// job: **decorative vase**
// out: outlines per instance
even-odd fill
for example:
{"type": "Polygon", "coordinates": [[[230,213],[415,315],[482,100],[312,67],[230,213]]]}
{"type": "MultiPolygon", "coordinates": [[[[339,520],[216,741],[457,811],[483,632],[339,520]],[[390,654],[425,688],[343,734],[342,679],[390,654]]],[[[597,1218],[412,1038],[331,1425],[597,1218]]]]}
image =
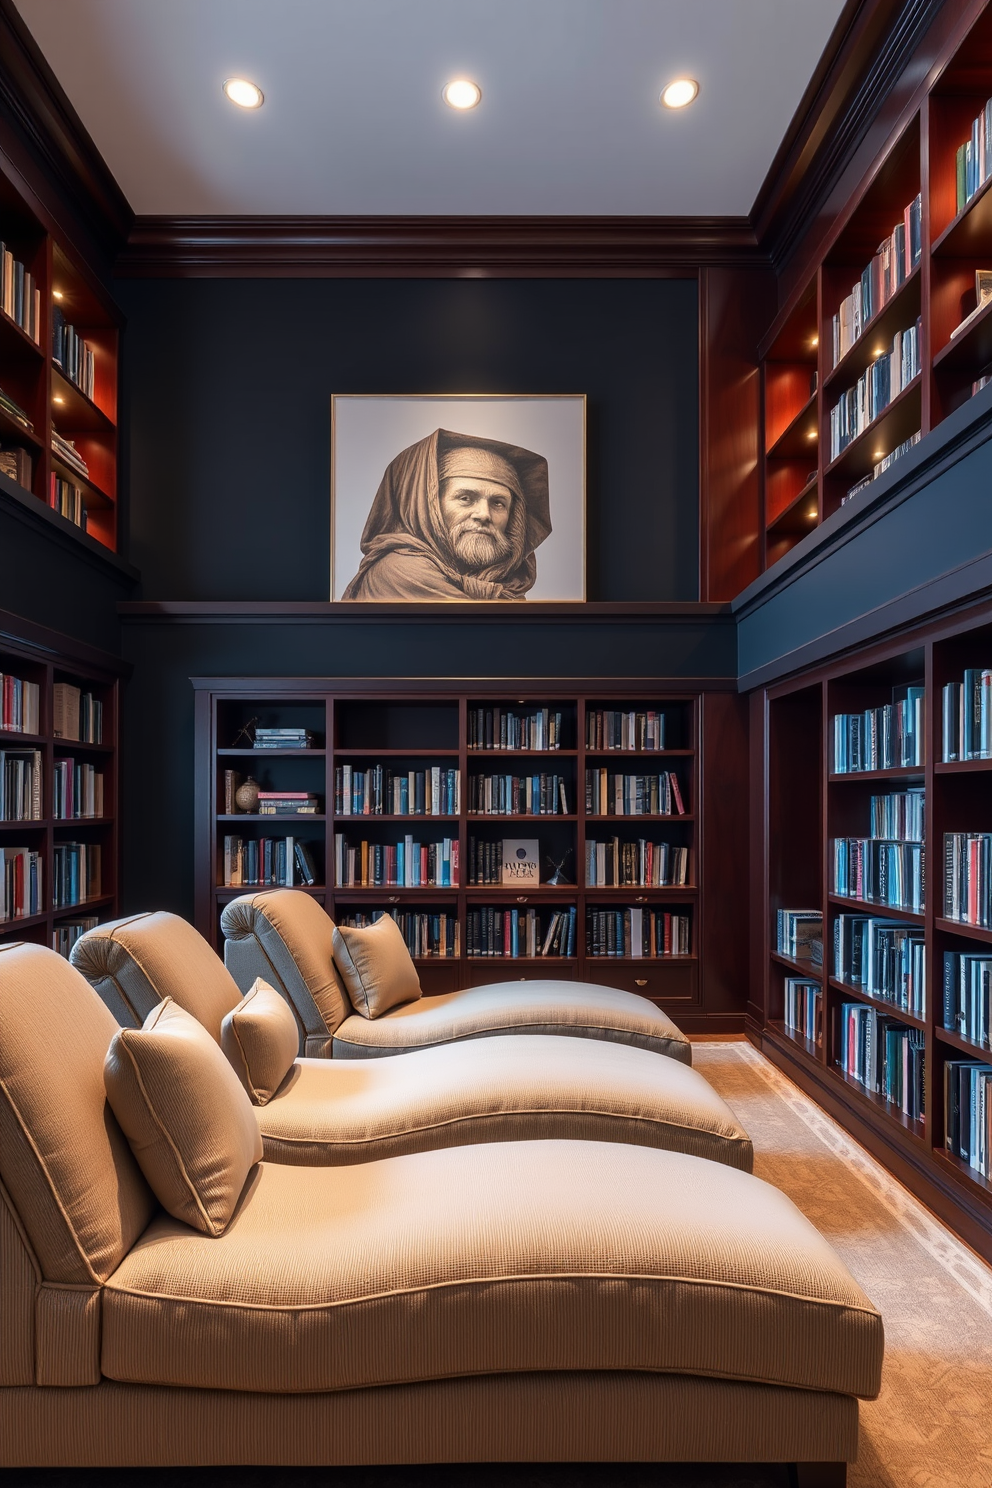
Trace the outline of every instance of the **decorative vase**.
{"type": "Polygon", "coordinates": [[[239,811],[248,814],[257,812],[259,797],[259,785],[250,775],[237,790],[235,796],[235,802],[239,811]]]}

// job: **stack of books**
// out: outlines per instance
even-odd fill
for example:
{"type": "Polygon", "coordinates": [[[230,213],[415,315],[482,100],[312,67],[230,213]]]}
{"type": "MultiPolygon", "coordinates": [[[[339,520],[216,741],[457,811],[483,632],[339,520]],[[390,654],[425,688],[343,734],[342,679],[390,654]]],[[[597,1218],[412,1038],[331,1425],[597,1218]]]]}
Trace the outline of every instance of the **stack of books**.
{"type": "MultiPolygon", "coordinates": [[[[436,957],[456,958],[460,956],[460,925],[456,915],[448,912],[401,911],[395,908],[388,912],[401,931],[410,954],[414,959],[436,957]]],[[[379,910],[367,915],[359,911],[337,916],[337,924],[362,929],[382,918],[385,911],[379,910]]]]}
{"type": "Polygon", "coordinates": [[[868,324],[912,273],[921,258],[921,194],[905,208],[902,222],[896,224],[891,235],[881,243],[872,260],[832,318],[832,364],[835,368],[859,338],[868,324]]]}
{"type": "Polygon", "coordinates": [[[674,846],[665,842],[652,842],[642,839],[621,843],[616,836],[607,841],[586,840],[586,883],[588,887],[633,886],[646,887],[687,885],[689,851],[686,847],[674,846]]]}
{"type": "Polygon", "coordinates": [[[365,770],[345,765],[335,768],[335,814],[341,816],[378,815],[458,815],[461,809],[461,773],[459,769],[438,766],[400,772],[377,765],[365,770]]]}
{"type": "Polygon", "coordinates": [[[992,928],[992,833],[945,833],[944,838],[944,914],[946,918],[985,928],[992,928]]]}
{"type": "Polygon", "coordinates": [[[4,443],[0,450],[0,472],[27,491],[32,491],[33,459],[28,450],[16,445],[4,443]]]}
{"type": "Polygon", "coordinates": [[[54,819],[102,818],[104,814],[104,776],[93,765],[66,758],[54,760],[54,819]]]}
{"type": "Polygon", "coordinates": [[[53,732],[57,738],[92,744],[101,744],[103,737],[103,704],[91,693],[82,692],[79,688],[67,683],[56,683],[53,688],[53,732]]]}
{"type": "Polygon", "coordinates": [[[815,966],[823,966],[823,954],[822,912],[816,909],[778,909],[776,916],[776,949],[779,954],[794,960],[808,960],[815,966]]]}
{"type": "Polygon", "coordinates": [[[54,455],[60,462],[85,479],[89,480],[89,472],[87,463],[77,450],[73,441],[66,439],[53,428],[51,439],[52,451],[54,455]]]}
{"type": "Polygon", "coordinates": [[[466,926],[466,947],[468,957],[535,958],[539,956],[569,957],[575,955],[576,911],[573,907],[552,911],[544,928],[536,908],[524,909],[488,907],[468,910],[466,926]]]}
{"type": "Polygon", "coordinates": [[[918,430],[903,441],[890,452],[875,462],[871,475],[865,477],[854,484],[842,498],[842,506],[869,486],[905,454],[921,441],[922,431],[918,430]]]}
{"type": "Polygon", "coordinates": [[[945,1146],[949,1152],[987,1179],[992,1177],[992,1066],[969,1060],[948,1060],[944,1067],[945,1089],[945,1146]]]}
{"type": "Polygon", "coordinates": [[[313,734],[305,728],[282,728],[257,726],[254,731],[253,748],[258,749],[308,749],[313,746],[313,734]]]}
{"type": "Polygon", "coordinates": [[[973,120],[968,140],[957,148],[955,157],[956,173],[956,212],[960,214],[992,174],[992,99],[988,99],[980,114],[973,120]]]}
{"type": "Polygon", "coordinates": [[[468,812],[480,815],[568,815],[567,783],[564,776],[543,774],[530,776],[492,775],[469,776],[468,812]]]}
{"type": "Polygon", "coordinates": [[[34,425],[20,405],[0,387],[0,411],[28,432],[33,433],[34,425]]]}
{"type": "Polygon", "coordinates": [[[873,361],[853,386],[844,393],[830,411],[830,461],[836,460],[840,455],[920,373],[921,320],[918,316],[916,323],[895,335],[890,347],[873,361]]]}
{"type": "Polygon", "coordinates": [[[923,914],[925,856],[922,790],[871,798],[872,836],[864,838],[836,838],[831,844],[833,867],[833,892],[839,895],[923,914]]]}
{"type": "Polygon", "coordinates": [[[458,839],[449,837],[433,843],[416,842],[410,834],[395,844],[364,841],[358,844],[351,843],[341,834],[335,834],[335,882],[337,887],[458,887],[458,839]]]}
{"type": "Polygon", "coordinates": [[[820,1044],[822,1040],[821,991],[819,984],[790,976],[784,980],[784,1022],[787,1029],[814,1044],[820,1044]]]}
{"type": "Polygon", "coordinates": [[[53,851],[53,901],[55,908],[71,906],[100,896],[102,892],[101,876],[102,852],[100,845],[75,842],[55,843],[53,851]]]}
{"type": "Polygon", "coordinates": [[[53,472],[51,476],[49,502],[50,508],[85,530],[87,523],[87,515],[83,493],[80,487],[62,478],[53,472]]]}
{"type": "Polygon", "coordinates": [[[285,816],[315,815],[319,813],[319,801],[317,795],[307,792],[260,790],[258,798],[258,815],[285,816]]]}
{"type": "Polygon", "coordinates": [[[40,291],[33,277],[7,247],[5,243],[0,242],[0,304],[4,313],[18,325],[36,344],[40,344],[40,291]]]}
{"type": "Polygon", "coordinates": [[[314,863],[307,845],[291,837],[279,838],[244,839],[233,835],[225,835],[223,842],[223,886],[228,887],[239,887],[251,885],[268,885],[292,887],[296,881],[311,886],[317,881],[314,863]]]}
{"type": "Polygon", "coordinates": [[[66,320],[60,306],[54,305],[52,311],[52,358],[71,382],[91,400],[94,396],[95,386],[95,355],[93,349],[66,320]]]}
{"type": "Polygon", "coordinates": [[[75,943],[88,931],[96,927],[99,922],[98,916],[88,916],[75,920],[61,923],[54,928],[52,935],[52,948],[63,957],[68,958],[75,943]]]}

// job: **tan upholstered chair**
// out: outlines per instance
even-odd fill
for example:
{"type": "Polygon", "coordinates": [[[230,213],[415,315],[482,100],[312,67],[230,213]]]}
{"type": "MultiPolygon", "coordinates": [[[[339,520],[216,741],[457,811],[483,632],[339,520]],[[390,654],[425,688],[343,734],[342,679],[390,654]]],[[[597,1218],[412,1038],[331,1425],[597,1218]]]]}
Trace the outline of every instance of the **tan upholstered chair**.
{"type": "MultiPolygon", "coordinates": [[[[105,1099],[104,1065],[118,1025],[82,977],[51,950],[15,943],[0,950],[0,1467],[245,1464],[313,1465],[489,1461],[779,1461],[832,1465],[814,1481],[839,1486],[857,1449],[858,1400],[879,1390],[883,1342],[880,1317],[826,1242],[783,1195],[747,1173],[678,1153],[591,1142],[522,1142],[423,1152],[335,1170],[254,1163],[222,1234],[202,1234],[160,1209],[105,1099]]],[[[204,1100],[200,1145],[227,1141],[204,1100]]]]}
{"type": "MultiPolygon", "coordinates": [[[[405,1152],[482,1142],[564,1137],[632,1143],[687,1152],[751,1170],[752,1144],[732,1112],[702,1076],[688,1066],[629,1045],[570,1038],[510,1035],[426,1047],[390,1060],[289,1060],[279,1090],[256,1110],[267,1158],[289,1164],[346,1164],[405,1152]]],[[[243,999],[227,968],[194,928],[176,915],[158,913],[133,916],[89,930],[74,946],[71,958],[122,1025],[139,1026],[162,999],[169,997],[194,1016],[219,1043],[243,999]]]]}
{"type": "Polygon", "coordinates": [[[409,1002],[371,1020],[355,1013],[334,960],[334,923],[313,897],[295,889],[275,889],[242,896],[226,905],[222,914],[225,962],[241,990],[246,992],[259,975],[283,993],[295,1009],[300,1026],[302,1053],[314,1057],[343,1056],[354,1058],[388,1055],[443,1043],[507,1033],[561,1035],[632,1045],[691,1064],[691,1045],[669,1017],[645,998],[607,986],[552,980],[496,983],[409,1002]]]}

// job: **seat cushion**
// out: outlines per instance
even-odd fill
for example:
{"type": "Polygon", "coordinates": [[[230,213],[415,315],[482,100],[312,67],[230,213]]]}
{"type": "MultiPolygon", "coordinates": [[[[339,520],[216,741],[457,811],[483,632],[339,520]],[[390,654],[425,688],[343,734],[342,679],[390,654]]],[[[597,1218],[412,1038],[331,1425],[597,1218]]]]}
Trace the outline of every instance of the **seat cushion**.
{"type": "Polygon", "coordinates": [[[221,1047],[255,1105],[263,1106],[271,1099],[294,1064],[298,1048],[298,1036],[296,1020],[287,1001],[259,977],[236,1007],[223,1018],[221,1029],[221,1047]]]}
{"type": "Polygon", "coordinates": [[[682,1154],[591,1142],[530,1142],[455,1148],[337,1169],[260,1164],[224,1236],[209,1240],[165,1215],[155,1220],[111,1278],[103,1293],[102,1370],[108,1378],[137,1383],[278,1392],[334,1390],[477,1374],[541,1370],[651,1370],[749,1380],[868,1397],[878,1392],[883,1347],[881,1318],[828,1244],[784,1195],[749,1174],[682,1154]]]}
{"type": "Polygon", "coordinates": [[[106,1278],[148,1223],[158,1206],[107,1103],[103,1072],[106,1053],[117,1029],[115,1020],[85,979],[55,952],[34,944],[0,944],[0,1175],[46,1281],[84,1289],[106,1278]]]}
{"type": "Polygon", "coordinates": [[[669,1017],[648,1000],[624,991],[592,984],[546,980],[492,984],[428,998],[392,1009],[387,1015],[372,1020],[352,1015],[340,1024],[334,1035],[334,1054],[354,1058],[380,1056],[448,1042],[504,1034],[560,1034],[635,1045],[691,1064],[691,1045],[669,1017]]]}
{"type": "Polygon", "coordinates": [[[334,958],[356,1012],[367,1019],[376,1019],[396,1006],[420,999],[422,991],[417,971],[398,925],[388,914],[383,914],[377,921],[366,927],[335,926],[333,937],[334,958]]]}
{"type": "Polygon", "coordinates": [[[219,1045],[223,1017],[240,1002],[241,993],[221,960],[195,928],[177,915],[165,912],[140,914],[102,924],[83,935],[72,948],[71,961],[94,987],[123,1026],[140,1027],[154,1006],[167,996],[197,1019],[219,1045]]]}
{"type": "Polygon", "coordinates": [[[256,1114],[267,1160],[300,1164],[351,1164],[406,1153],[472,1143],[568,1138],[623,1142],[685,1152],[750,1170],[753,1159],[751,1142],[730,1109],[696,1070],[642,1049],[572,1038],[507,1036],[448,1044],[405,1054],[389,1060],[299,1060],[273,1100],[256,1114]]]}
{"type": "Polygon", "coordinates": [[[251,1103],[230,1064],[204,1027],[169,998],[154,1008],[141,1029],[118,1029],[108,1049],[104,1073],[108,1098],[140,1166],[161,1205],[174,1217],[211,1237],[221,1234],[231,1217],[252,1166],[262,1158],[262,1144],[251,1103]]]}

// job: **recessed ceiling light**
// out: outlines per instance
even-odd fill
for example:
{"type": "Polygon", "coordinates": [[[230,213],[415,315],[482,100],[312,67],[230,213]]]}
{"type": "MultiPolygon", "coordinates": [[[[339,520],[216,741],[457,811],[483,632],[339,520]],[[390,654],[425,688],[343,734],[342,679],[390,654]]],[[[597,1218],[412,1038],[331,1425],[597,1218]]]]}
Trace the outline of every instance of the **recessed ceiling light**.
{"type": "Polygon", "coordinates": [[[670,109],[680,109],[691,103],[699,93],[699,83],[692,78],[679,78],[668,84],[664,89],[661,95],[661,102],[670,109]]]}
{"type": "Polygon", "coordinates": [[[252,109],[260,107],[264,100],[264,96],[260,88],[249,80],[241,78],[228,78],[223,85],[223,89],[226,95],[230,100],[241,108],[252,109]]]}
{"type": "Polygon", "coordinates": [[[442,97],[447,105],[458,110],[465,110],[473,108],[481,101],[481,88],[475,83],[466,79],[457,79],[447,83],[442,91],[442,97]]]}

